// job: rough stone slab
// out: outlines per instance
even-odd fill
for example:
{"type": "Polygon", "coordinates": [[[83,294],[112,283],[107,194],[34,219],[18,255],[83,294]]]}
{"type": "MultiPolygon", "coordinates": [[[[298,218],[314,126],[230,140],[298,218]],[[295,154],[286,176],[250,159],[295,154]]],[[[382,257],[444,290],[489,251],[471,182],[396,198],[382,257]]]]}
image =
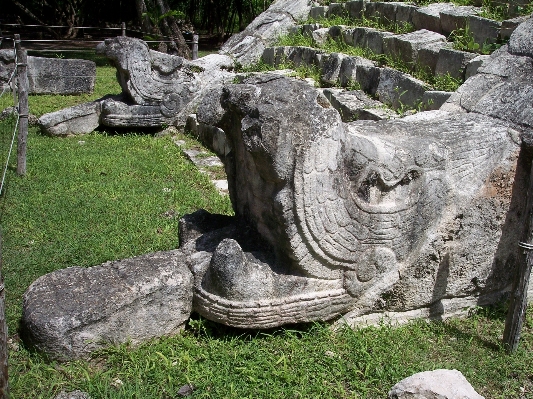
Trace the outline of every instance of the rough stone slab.
{"type": "Polygon", "coordinates": [[[369,94],[369,95],[374,96],[378,88],[379,83],[382,70],[383,69],[376,66],[358,65],[356,73],[356,78],[362,90],[369,94]]]}
{"type": "Polygon", "coordinates": [[[314,30],[311,35],[312,35],[312,38],[316,45],[320,46],[324,45],[327,41],[329,37],[329,28],[319,28],[321,29],[314,30]]]}
{"type": "Polygon", "coordinates": [[[346,15],[345,3],[330,3],[328,9],[327,15],[328,17],[337,16],[342,16],[346,15]]]}
{"type": "Polygon", "coordinates": [[[101,105],[99,100],[67,108],[41,116],[38,121],[39,126],[44,134],[52,136],[65,136],[87,134],[92,132],[99,126],[100,122],[101,105]]]}
{"type": "Polygon", "coordinates": [[[447,42],[435,42],[428,45],[424,45],[418,49],[417,54],[417,62],[420,67],[428,68],[431,74],[435,74],[435,71],[439,57],[439,53],[442,48],[451,48],[454,44],[447,42]]]}
{"type": "Polygon", "coordinates": [[[312,35],[313,31],[314,31],[321,28],[321,27],[319,24],[315,23],[311,24],[305,24],[301,26],[300,30],[299,34],[300,33],[304,36],[308,37],[312,37],[312,35]]]}
{"type": "Polygon", "coordinates": [[[368,2],[365,0],[357,0],[355,1],[350,1],[345,3],[345,8],[347,13],[350,18],[357,19],[361,19],[363,15],[364,11],[365,5],[368,2]]]}
{"type": "Polygon", "coordinates": [[[311,8],[310,2],[306,0],[277,0],[266,11],[262,13],[251,22],[244,31],[234,35],[223,45],[220,52],[231,56],[238,62],[244,65],[248,65],[258,61],[262,54],[264,49],[273,45],[280,35],[285,33],[292,27],[297,25],[297,21],[305,20],[308,16],[311,8]]]}
{"type": "Polygon", "coordinates": [[[364,112],[370,108],[385,108],[384,104],[369,97],[367,94],[360,90],[352,91],[346,91],[342,89],[337,89],[329,88],[323,90],[325,97],[329,100],[331,104],[339,113],[343,122],[349,122],[360,119],[380,120],[385,118],[377,119],[375,115],[364,112]]]}
{"type": "Polygon", "coordinates": [[[479,68],[481,68],[484,62],[491,58],[490,57],[489,55],[479,55],[474,58],[470,60],[466,66],[465,77],[465,79],[467,79],[474,75],[478,73],[479,68]]]}
{"type": "Polygon", "coordinates": [[[476,392],[460,371],[454,370],[439,369],[432,371],[428,371],[415,374],[397,383],[391,390],[388,395],[388,399],[435,399],[439,398],[452,399],[485,399],[476,392]]]}
{"type": "Polygon", "coordinates": [[[413,15],[412,20],[413,24],[417,30],[426,29],[438,33],[442,33],[442,29],[440,19],[440,13],[455,8],[455,5],[451,3],[434,3],[425,7],[421,7],[416,10],[413,15]]]}
{"type": "Polygon", "coordinates": [[[333,26],[329,28],[329,30],[328,34],[331,39],[336,40],[342,38],[343,34],[343,32],[348,28],[345,26],[340,25],[338,26],[333,26]]]}
{"type": "Polygon", "coordinates": [[[90,268],[73,267],[56,271],[38,278],[24,294],[23,311],[23,326],[26,341],[52,358],[62,360],[68,360],[86,356],[90,352],[106,345],[124,343],[130,341],[135,344],[157,337],[175,334],[181,330],[190,315],[192,304],[192,274],[180,259],[180,252],[176,250],[149,254],[133,258],[107,263],[90,268]]]}
{"type": "Polygon", "coordinates": [[[327,14],[329,7],[327,6],[315,6],[310,9],[310,12],[309,16],[311,19],[315,19],[315,20],[324,18],[328,15],[327,14]]]}
{"type": "Polygon", "coordinates": [[[478,15],[479,8],[471,6],[457,6],[451,9],[447,9],[440,12],[440,19],[442,32],[446,35],[448,35],[453,31],[459,29],[465,29],[468,24],[468,19],[470,16],[474,16],[478,15]]]}
{"type": "Polygon", "coordinates": [[[399,71],[389,68],[383,68],[381,72],[379,83],[376,93],[376,95],[380,101],[389,105],[396,109],[401,108],[404,106],[415,108],[417,108],[423,97],[424,92],[427,90],[427,85],[423,82],[399,71]]]}
{"type": "Polygon", "coordinates": [[[0,90],[3,90],[8,87],[8,80],[12,77],[15,67],[15,57],[13,49],[2,49],[0,52],[0,90]]]}
{"type": "Polygon", "coordinates": [[[400,2],[396,2],[396,8],[395,21],[398,23],[412,23],[413,16],[418,7],[408,4],[400,2]]]}
{"type": "Polygon", "coordinates": [[[329,85],[335,85],[338,81],[342,63],[344,59],[349,56],[340,53],[332,53],[327,56],[323,58],[321,68],[322,72],[321,76],[321,80],[324,84],[329,85]]]}
{"type": "Polygon", "coordinates": [[[93,93],[96,74],[96,65],[93,61],[73,59],[45,58],[28,56],[28,72],[29,92],[33,94],[65,94],[63,95],[89,93],[93,93]]]}
{"type": "Polygon", "coordinates": [[[354,46],[366,47],[376,54],[382,54],[384,51],[384,39],[393,36],[393,34],[389,32],[384,32],[373,28],[359,27],[354,29],[353,40],[354,46]]]}
{"type": "Polygon", "coordinates": [[[401,59],[407,63],[416,63],[418,56],[418,50],[423,47],[426,47],[433,43],[446,43],[446,37],[440,34],[423,29],[410,33],[390,36],[383,39],[384,45],[383,44],[384,53],[401,59]]]}
{"type": "Polygon", "coordinates": [[[451,92],[439,91],[425,91],[422,97],[422,101],[424,110],[437,110],[449,99],[452,94],[451,92]]]}
{"type": "Polygon", "coordinates": [[[444,75],[449,74],[453,77],[459,79],[464,79],[467,64],[476,57],[475,53],[466,52],[447,48],[440,48],[437,64],[435,70],[435,75],[444,75]]]}
{"type": "Polygon", "coordinates": [[[518,26],[511,35],[509,42],[509,52],[514,55],[533,57],[532,35],[533,29],[533,18],[529,18],[523,23],[518,26]]]}
{"type": "Polygon", "coordinates": [[[502,22],[500,33],[500,36],[502,40],[509,39],[511,35],[518,26],[525,21],[531,17],[529,16],[522,16],[514,18],[503,21],[502,22]]]}
{"type": "Polygon", "coordinates": [[[374,67],[375,63],[365,58],[361,57],[352,56],[348,56],[342,60],[342,61],[339,73],[339,81],[341,86],[345,87],[349,86],[354,83],[361,85],[360,81],[366,77],[359,77],[357,71],[362,71],[362,67],[370,68],[374,67]]]}
{"type": "Polygon", "coordinates": [[[477,16],[470,16],[468,19],[469,28],[473,36],[474,41],[481,46],[485,44],[494,44],[499,40],[501,27],[502,23],[501,22],[477,16]]]}
{"type": "Polygon", "coordinates": [[[365,17],[370,18],[374,18],[379,20],[385,23],[388,22],[394,22],[396,18],[396,3],[391,3],[381,2],[371,2],[366,5],[365,13],[365,17]]]}

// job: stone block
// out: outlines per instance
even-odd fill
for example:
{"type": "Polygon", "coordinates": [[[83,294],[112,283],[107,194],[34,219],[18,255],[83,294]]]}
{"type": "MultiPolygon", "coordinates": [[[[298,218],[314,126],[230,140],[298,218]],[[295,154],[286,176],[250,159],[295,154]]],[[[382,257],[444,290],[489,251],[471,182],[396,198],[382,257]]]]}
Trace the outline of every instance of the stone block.
{"type": "Polygon", "coordinates": [[[522,16],[503,21],[502,22],[500,33],[500,38],[503,40],[509,39],[511,35],[518,26],[525,21],[531,17],[529,16],[522,16]]]}
{"type": "Polygon", "coordinates": [[[443,91],[425,91],[422,97],[422,106],[424,110],[438,110],[450,97],[452,93],[443,91]]]}
{"type": "Polygon", "coordinates": [[[378,11],[379,5],[378,7],[378,2],[371,1],[367,3],[366,2],[365,7],[363,12],[365,18],[370,19],[374,18],[380,15],[378,15],[378,11]]]}
{"type": "Polygon", "coordinates": [[[423,68],[427,68],[430,73],[434,75],[439,56],[439,51],[443,48],[450,48],[452,45],[452,43],[444,42],[435,42],[428,45],[424,45],[424,46],[418,49],[417,56],[417,63],[419,67],[423,68]]]}
{"type": "Polygon", "coordinates": [[[13,49],[4,49],[0,51],[0,90],[3,90],[8,87],[8,83],[13,74],[15,67],[15,57],[13,49]]]}
{"type": "Polygon", "coordinates": [[[66,136],[86,134],[90,133],[96,129],[100,123],[100,119],[101,105],[99,101],[95,101],[67,108],[41,116],[38,121],[39,126],[44,134],[52,136],[66,136]]]}
{"type": "Polygon", "coordinates": [[[399,71],[389,68],[383,68],[381,72],[376,95],[380,101],[391,106],[393,109],[400,109],[404,107],[417,108],[422,100],[424,93],[427,89],[427,85],[423,82],[399,71]]]}
{"type": "Polygon", "coordinates": [[[383,69],[376,66],[358,65],[357,64],[356,79],[359,84],[361,89],[372,96],[374,96],[376,93],[380,79],[380,75],[382,70],[383,69]]]}
{"type": "Polygon", "coordinates": [[[384,53],[400,59],[406,63],[416,63],[418,58],[418,50],[433,43],[446,43],[446,37],[440,34],[423,29],[411,33],[389,36],[384,38],[384,53]]]}
{"type": "Polygon", "coordinates": [[[459,79],[464,79],[467,65],[469,62],[477,56],[476,54],[447,48],[442,48],[439,52],[439,56],[435,70],[435,74],[440,75],[444,75],[449,74],[453,77],[459,79]]]}
{"type": "Polygon", "coordinates": [[[389,32],[385,32],[370,28],[365,28],[365,33],[363,43],[365,48],[366,47],[376,54],[383,54],[384,50],[384,40],[389,37],[393,36],[393,34],[389,32]]]}
{"type": "Polygon", "coordinates": [[[342,38],[343,40],[347,45],[355,47],[356,45],[354,42],[354,28],[347,28],[349,29],[345,29],[342,34],[342,38]]]}
{"type": "Polygon", "coordinates": [[[328,8],[327,15],[328,17],[337,16],[346,16],[346,12],[345,5],[344,3],[330,3],[328,8]]]}
{"type": "Polygon", "coordinates": [[[398,2],[396,4],[396,16],[395,21],[398,23],[412,23],[413,17],[414,14],[418,7],[406,3],[398,2]]]}
{"type": "Polygon", "coordinates": [[[440,13],[444,11],[453,9],[455,6],[451,3],[434,3],[425,7],[421,7],[415,10],[413,14],[412,20],[413,24],[417,30],[424,29],[439,33],[442,33],[442,29],[440,19],[440,13]]]}
{"type": "Polygon", "coordinates": [[[342,89],[333,89],[324,89],[323,92],[325,96],[339,113],[343,122],[349,122],[362,119],[378,120],[375,116],[364,111],[370,108],[379,108],[383,109],[384,105],[380,102],[371,98],[367,94],[360,90],[352,91],[346,91],[342,89]]]}
{"type": "Polygon", "coordinates": [[[89,268],[73,267],[56,271],[38,278],[24,294],[22,321],[25,341],[54,359],[65,360],[80,358],[99,348],[131,341],[134,345],[157,337],[175,334],[181,330],[189,317],[192,307],[193,281],[192,274],[181,260],[179,250],[159,252],[128,259],[112,262],[89,268]]]}
{"type": "Polygon", "coordinates": [[[302,25],[301,30],[301,34],[305,36],[312,37],[312,33],[316,30],[321,28],[321,25],[317,24],[318,23],[314,23],[312,24],[306,24],[302,25]]]}
{"type": "Polygon", "coordinates": [[[396,21],[397,3],[393,2],[375,2],[374,4],[376,5],[374,18],[379,18],[382,22],[386,23],[390,23],[396,21]]]}
{"type": "Polygon", "coordinates": [[[94,85],[96,76],[96,65],[93,61],[83,60],[65,59],[45,58],[28,56],[28,72],[29,92],[33,94],[61,94],[65,95],[72,94],[92,93],[94,89],[94,85]]]}
{"type": "Polygon", "coordinates": [[[509,53],[516,55],[528,56],[533,58],[533,47],[531,46],[532,38],[531,32],[533,32],[533,18],[530,18],[518,26],[513,33],[510,38],[509,43],[509,53]]]}
{"type": "Polygon", "coordinates": [[[493,44],[497,42],[500,36],[500,32],[502,23],[498,21],[493,20],[476,16],[470,16],[468,19],[469,29],[473,36],[475,42],[482,46],[485,44],[493,44]]]}
{"type": "Polygon", "coordinates": [[[342,39],[343,35],[343,32],[347,29],[346,26],[339,25],[341,26],[331,26],[329,29],[328,33],[329,37],[333,40],[337,40],[342,39]]]}
{"type": "Polygon", "coordinates": [[[312,19],[317,20],[325,18],[327,15],[329,7],[327,6],[319,6],[315,7],[312,7],[310,11],[309,17],[312,19]]]}
{"type": "Polygon", "coordinates": [[[364,0],[358,0],[354,1],[350,1],[345,3],[345,7],[347,14],[350,18],[357,19],[361,19],[363,16],[365,5],[368,2],[364,0]]]}
{"type": "Polygon", "coordinates": [[[467,79],[476,74],[477,74],[479,68],[482,67],[483,63],[489,59],[491,57],[488,55],[479,55],[474,58],[468,62],[466,66],[465,77],[465,79],[467,79]]]}
{"type": "Polygon", "coordinates": [[[338,82],[341,66],[343,61],[347,56],[343,54],[339,53],[332,53],[325,57],[324,57],[321,65],[322,73],[321,80],[323,84],[330,85],[336,85],[338,82]]]}
{"type": "Polygon", "coordinates": [[[362,71],[362,67],[370,68],[375,66],[375,63],[365,58],[361,57],[352,56],[348,56],[342,60],[341,67],[339,73],[339,82],[342,87],[347,87],[354,83],[358,83],[360,85],[357,70],[362,71]]]}
{"type": "Polygon", "coordinates": [[[368,48],[372,51],[377,54],[383,54],[383,41],[384,37],[392,36],[392,33],[387,32],[383,32],[373,28],[363,27],[358,27],[353,29],[353,36],[352,40],[353,46],[365,48],[368,48]]]}
{"type": "Polygon", "coordinates": [[[292,63],[296,66],[320,66],[320,60],[319,56],[325,53],[319,49],[308,47],[299,46],[297,47],[287,47],[285,51],[286,59],[292,63]]]}
{"type": "Polygon", "coordinates": [[[314,30],[312,33],[312,37],[316,45],[320,46],[325,44],[327,42],[329,35],[329,28],[319,28],[321,29],[314,30]]]}
{"type": "Polygon", "coordinates": [[[266,64],[271,66],[275,66],[279,65],[282,61],[286,59],[286,47],[280,46],[274,47],[269,47],[264,50],[261,58],[262,62],[266,64]]]}
{"type": "Polygon", "coordinates": [[[453,31],[457,29],[465,29],[468,24],[468,19],[470,16],[474,16],[478,14],[479,9],[471,6],[458,6],[451,9],[444,10],[440,12],[440,17],[441,27],[443,34],[448,35],[453,31]]]}

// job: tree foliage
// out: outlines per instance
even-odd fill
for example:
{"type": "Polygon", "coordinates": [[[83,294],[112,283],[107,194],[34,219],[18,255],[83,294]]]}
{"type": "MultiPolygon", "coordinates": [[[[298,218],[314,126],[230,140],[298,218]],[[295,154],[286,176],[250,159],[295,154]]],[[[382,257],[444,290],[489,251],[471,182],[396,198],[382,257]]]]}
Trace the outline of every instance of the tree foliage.
{"type": "Polygon", "coordinates": [[[120,0],[8,0],[2,19],[6,22],[14,22],[22,24],[40,24],[54,38],[75,38],[81,35],[79,26],[117,26],[122,22],[128,22],[128,26],[138,26],[146,36],[164,40],[166,49],[170,53],[188,57],[190,52],[182,33],[184,31],[201,31],[217,35],[222,39],[227,34],[241,30],[254,18],[271,4],[272,0],[136,0],[132,1],[120,0]],[[66,28],[56,28],[62,25],[66,28]]]}

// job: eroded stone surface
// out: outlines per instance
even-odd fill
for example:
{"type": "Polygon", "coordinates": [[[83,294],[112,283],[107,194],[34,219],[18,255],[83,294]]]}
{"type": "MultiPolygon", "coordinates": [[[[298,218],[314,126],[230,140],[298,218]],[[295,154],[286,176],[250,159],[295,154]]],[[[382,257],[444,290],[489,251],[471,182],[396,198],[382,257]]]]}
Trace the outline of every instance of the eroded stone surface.
{"type": "Polygon", "coordinates": [[[23,329],[26,341],[52,358],[63,360],[83,357],[94,350],[108,345],[126,342],[139,343],[151,338],[174,334],[181,330],[189,317],[192,305],[192,275],[185,265],[178,250],[149,254],[134,258],[108,263],[90,268],[73,267],[56,271],[39,278],[29,287],[24,296],[23,311],[23,329]]]}
{"type": "Polygon", "coordinates": [[[272,46],[279,36],[285,33],[292,27],[296,25],[301,20],[305,20],[308,16],[311,8],[310,1],[306,0],[277,0],[264,12],[257,17],[244,31],[234,35],[227,41],[221,49],[221,53],[229,56],[239,63],[246,65],[251,64],[259,60],[265,48],[272,46]]]}
{"type": "MultiPolygon", "coordinates": [[[[285,270],[284,274],[331,282],[331,309],[321,304],[321,291],[316,290],[317,310],[311,317],[327,319],[350,310],[359,316],[383,308],[405,311],[438,302],[439,298],[487,294],[507,289],[510,281],[504,270],[514,263],[514,240],[519,232],[510,231],[522,202],[508,190],[493,189],[491,181],[501,174],[513,176],[519,149],[518,132],[502,121],[475,114],[421,113],[404,119],[377,122],[361,121],[343,124],[335,110],[324,106],[315,90],[304,83],[272,75],[247,78],[241,84],[224,88],[221,103],[223,111],[217,118],[206,119],[198,112],[198,123],[213,123],[225,132],[233,151],[226,159],[230,193],[237,216],[250,223],[277,256],[268,264],[272,270],[285,270]],[[487,246],[474,246],[481,236],[487,246]]],[[[195,308],[206,317],[238,326],[248,323],[256,327],[273,325],[278,307],[278,323],[290,322],[309,302],[295,289],[289,297],[262,294],[252,298],[246,292],[234,302],[225,298],[221,290],[204,281],[196,290],[195,308]],[[218,309],[210,313],[215,303],[218,309]]],[[[217,260],[218,280],[226,273],[217,260]]],[[[241,270],[252,270],[244,260],[242,264],[241,270]]],[[[234,255],[244,259],[237,247],[234,255]]],[[[205,261],[203,271],[212,267],[205,261]]]]}

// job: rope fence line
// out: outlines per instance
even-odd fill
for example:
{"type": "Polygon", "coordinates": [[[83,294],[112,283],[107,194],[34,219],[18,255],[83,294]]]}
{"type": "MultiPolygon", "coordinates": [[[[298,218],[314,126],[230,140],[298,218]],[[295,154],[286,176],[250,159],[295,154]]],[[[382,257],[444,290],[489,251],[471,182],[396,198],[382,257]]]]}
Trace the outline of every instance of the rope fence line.
{"type": "MultiPolygon", "coordinates": [[[[11,88],[13,92],[14,101],[14,105],[13,107],[16,113],[17,117],[14,129],[12,134],[11,141],[9,148],[8,154],[6,158],[5,166],[3,169],[2,178],[0,184],[0,196],[2,195],[5,183],[5,180],[8,167],[16,135],[19,125],[20,116],[18,110],[16,98],[16,93],[14,81],[15,75],[16,77],[17,68],[15,67],[11,75],[6,83],[4,88],[0,96],[1,99],[6,92],[7,88],[11,88]]],[[[15,60],[15,65],[17,66],[19,64],[15,45],[13,49],[15,60]]]]}
{"type": "MultiPolygon", "coordinates": [[[[12,24],[0,23],[0,26],[18,27],[27,28],[35,27],[42,28],[46,28],[61,29],[65,28],[82,30],[91,29],[100,31],[101,30],[120,30],[124,37],[126,32],[138,33],[143,35],[143,37],[156,36],[166,39],[171,42],[172,37],[169,36],[151,33],[136,29],[131,28],[127,28],[125,23],[122,24],[122,27],[105,27],[83,26],[74,26],[52,25],[41,25],[35,24],[31,25],[17,24],[12,24]]],[[[188,35],[195,35],[195,32],[186,31],[181,34],[188,35]]],[[[50,41],[57,40],[57,41],[72,40],[77,40],[75,39],[50,39],[50,41]]],[[[37,40],[23,39],[22,42],[35,41],[37,40]]],[[[163,42],[160,40],[155,40],[152,42],[163,42]]],[[[188,41],[188,43],[193,43],[193,41],[188,41]]],[[[43,38],[38,40],[44,40],[43,38]]]]}

